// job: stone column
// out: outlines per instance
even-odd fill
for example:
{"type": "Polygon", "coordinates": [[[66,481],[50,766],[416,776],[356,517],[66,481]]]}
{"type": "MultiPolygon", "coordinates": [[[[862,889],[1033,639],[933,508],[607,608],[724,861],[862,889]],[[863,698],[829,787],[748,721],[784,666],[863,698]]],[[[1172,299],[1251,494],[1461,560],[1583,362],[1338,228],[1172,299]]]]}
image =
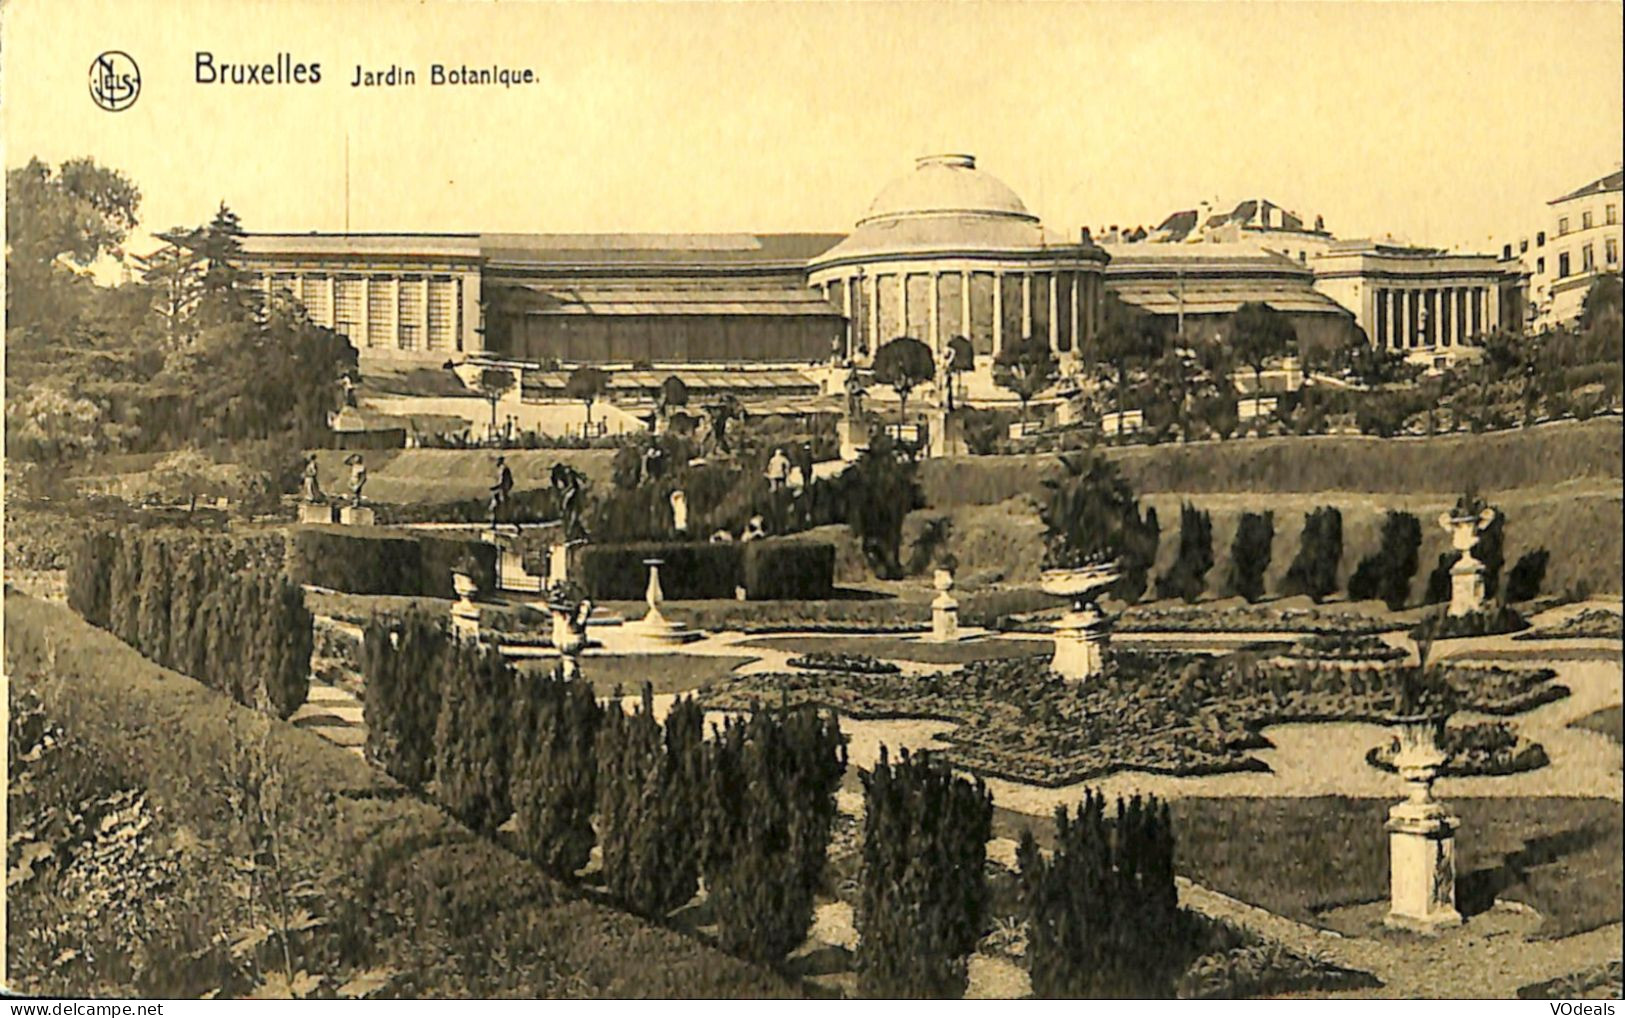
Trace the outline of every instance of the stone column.
{"type": "Polygon", "coordinates": [[[368,347],[372,346],[370,311],[372,301],[371,294],[373,283],[372,275],[368,274],[361,277],[361,294],[360,298],[362,307],[361,313],[360,332],[357,343],[361,347],[368,347]]]}
{"type": "Polygon", "coordinates": [[[869,277],[868,328],[866,343],[868,350],[868,355],[871,359],[878,346],[877,336],[879,329],[878,299],[879,293],[879,275],[877,273],[869,277]]]}
{"type": "Polygon", "coordinates": [[[390,349],[400,350],[401,346],[400,298],[401,284],[401,277],[397,274],[391,276],[391,307],[390,311],[391,329],[391,338],[390,349]]]}
{"type": "Polygon", "coordinates": [[[843,281],[843,312],[846,320],[845,331],[845,359],[851,359],[855,348],[854,339],[854,333],[856,326],[853,320],[852,297],[852,289],[856,277],[846,277],[843,281]]]}
{"type": "MultiPolygon", "coordinates": [[[[898,321],[900,331],[897,335],[910,335],[908,308],[908,290],[907,286],[909,274],[905,269],[897,274],[898,290],[898,321]]],[[[887,341],[897,337],[886,337],[887,341]]]]}
{"type": "Polygon", "coordinates": [[[961,270],[961,288],[960,333],[968,340],[974,340],[972,312],[971,289],[972,273],[967,270],[961,270]]]}
{"type": "Polygon", "coordinates": [[[337,303],[337,273],[329,273],[327,277],[328,286],[327,288],[328,314],[327,327],[336,329],[338,324],[337,303]]]}
{"type": "Polygon", "coordinates": [[[1493,330],[1499,328],[1500,322],[1499,290],[1497,286],[1485,286],[1488,329],[1493,330]]]}
{"type": "Polygon", "coordinates": [[[996,270],[993,274],[993,350],[995,357],[1003,350],[1003,292],[1002,281],[1005,273],[996,270]]]}
{"type": "Polygon", "coordinates": [[[1048,296],[1049,308],[1048,315],[1049,347],[1053,352],[1059,349],[1058,339],[1059,328],[1058,313],[1058,274],[1052,270],[1049,274],[1048,296]]]}
{"type": "Polygon", "coordinates": [[[426,272],[422,279],[422,296],[420,301],[421,341],[419,349],[427,352],[430,348],[431,338],[430,315],[430,306],[431,278],[426,272]]]}
{"type": "Polygon", "coordinates": [[[935,270],[930,273],[930,305],[928,319],[930,336],[929,341],[933,353],[940,356],[943,346],[940,330],[939,312],[940,290],[940,272],[935,270]]]}
{"type": "Polygon", "coordinates": [[[1074,271],[1071,276],[1070,292],[1071,300],[1070,326],[1071,332],[1072,356],[1074,360],[1081,362],[1083,355],[1083,338],[1080,332],[1081,314],[1079,304],[1080,288],[1078,272],[1074,271]]]}
{"type": "Polygon", "coordinates": [[[1032,278],[1030,273],[1024,271],[1021,276],[1022,284],[1022,334],[1019,338],[1024,339],[1030,336],[1032,331],[1032,319],[1031,315],[1032,301],[1032,278]]]}

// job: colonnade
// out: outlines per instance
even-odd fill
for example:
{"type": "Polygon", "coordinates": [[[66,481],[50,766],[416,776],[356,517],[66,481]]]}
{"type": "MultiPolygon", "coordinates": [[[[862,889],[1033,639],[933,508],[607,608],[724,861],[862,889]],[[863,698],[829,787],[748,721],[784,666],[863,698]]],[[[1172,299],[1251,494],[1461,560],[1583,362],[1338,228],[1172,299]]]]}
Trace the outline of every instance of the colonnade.
{"type": "Polygon", "coordinates": [[[940,355],[954,335],[969,337],[978,356],[996,356],[1009,343],[1026,336],[1041,336],[1057,354],[1072,353],[1091,340],[1101,327],[1103,286],[1100,272],[1092,266],[1054,264],[1018,267],[862,267],[814,283],[829,301],[840,307],[848,320],[846,356],[871,355],[884,343],[903,334],[918,338],[940,355]]]}
{"type": "Polygon", "coordinates": [[[381,348],[400,350],[469,351],[477,349],[470,324],[478,321],[478,281],[466,286],[464,274],[299,272],[261,273],[258,284],[268,299],[278,289],[301,301],[313,322],[347,335],[358,349],[381,348]]]}
{"type": "Polygon", "coordinates": [[[1377,287],[1372,290],[1373,299],[1371,339],[1375,345],[1394,350],[1459,346],[1496,329],[1499,324],[1499,303],[1497,289],[1487,286],[1415,286],[1377,287]]]}

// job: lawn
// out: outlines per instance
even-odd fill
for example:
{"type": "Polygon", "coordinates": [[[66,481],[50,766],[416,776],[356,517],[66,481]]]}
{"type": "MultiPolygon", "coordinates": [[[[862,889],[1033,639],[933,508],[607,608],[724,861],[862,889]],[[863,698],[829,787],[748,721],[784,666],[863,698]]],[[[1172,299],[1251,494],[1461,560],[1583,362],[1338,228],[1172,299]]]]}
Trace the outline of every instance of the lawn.
{"type": "MultiPolygon", "coordinates": [[[[1202,885],[1291,918],[1314,923],[1319,914],[1335,907],[1386,900],[1388,893],[1388,844],[1384,824],[1391,801],[1334,797],[1296,798],[1234,798],[1182,798],[1171,802],[1176,826],[1178,872],[1202,885]]],[[[1525,903],[1546,918],[1539,935],[1560,938],[1621,920],[1622,820],[1620,803],[1599,799],[1551,798],[1462,798],[1448,803],[1462,823],[1458,837],[1457,905],[1468,918],[1489,908],[1497,897],[1525,903]]],[[[1014,837],[1028,823],[1043,842],[1051,824],[1001,810],[995,822],[996,833],[1014,837]]]]}
{"type": "Polygon", "coordinates": [[[1618,744],[1622,743],[1622,706],[1616,705],[1593,712],[1571,723],[1569,727],[1591,730],[1607,736],[1618,744]]]}
{"type": "Polygon", "coordinates": [[[861,654],[884,660],[896,660],[943,665],[955,665],[978,661],[1035,656],[1053,653],[1053,644],[1046,640],[1023,640],[1000,638],[968,642],[934,643],[891,636],[803,636],[769,637],[749,641],[746,646],[780,650],[799,655],[818,652],[841,654],[861,654]]]}
{"type": "MultiPolygon", "coordinates": [[[[582,676],[591,682],[595,693],[601,696],[612,695],[618,687],[625,696],[638,693],[645,682],[651,683],[655,694],[683,693],[705,688],[727,676],[739,667],[757,659],[753,657],[673,654],[594,654],[589,652],[581,660],[582,676]]],[[[539,669],[551,669],[555,663],[552,659],[525,661],[520,666],[521,671],[533,672],[539,669]]]]}

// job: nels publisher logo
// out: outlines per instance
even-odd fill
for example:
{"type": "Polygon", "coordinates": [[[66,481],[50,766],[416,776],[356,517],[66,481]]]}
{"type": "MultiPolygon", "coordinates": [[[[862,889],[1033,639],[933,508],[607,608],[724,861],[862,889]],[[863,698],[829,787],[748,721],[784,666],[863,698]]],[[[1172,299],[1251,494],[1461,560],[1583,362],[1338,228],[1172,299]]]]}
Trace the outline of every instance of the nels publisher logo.
{"type": "Polygon", "coordinates": [[[89,86],[91,96],[98,106],[108,111],[121,111],[133,105],[140,93],[141,81],[139,69],[132,57],[121,51],[108,51],[97,56],[90,67],[89,86]]]}

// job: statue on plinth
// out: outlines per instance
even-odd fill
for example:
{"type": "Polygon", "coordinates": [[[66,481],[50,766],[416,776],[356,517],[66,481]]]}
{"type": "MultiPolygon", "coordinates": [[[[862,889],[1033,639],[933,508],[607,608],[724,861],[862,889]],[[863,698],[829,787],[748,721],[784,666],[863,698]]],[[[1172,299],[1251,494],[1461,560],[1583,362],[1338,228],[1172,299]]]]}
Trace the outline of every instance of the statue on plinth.
{"type": "Polygon", "coordinates": [[[350,479],[351,501],[352,506],[358,508],[363,504],[362,491],[367,480],[367,473],[363,456],[359,453],[353,453],[343,462],[350,467],[350,479]]]}
{"type": "Polygon", "coordinates": [[[677,490],[670,494],[670,503],[673,514],[673,525],[675,532],[681,535],[686,534],[688,529],[688,508],[685,491],[677,490]]]}
{"type": "Polygon", "coordinates": [[[319,466],[317,457],[315,453],[307,454],[303,475],[302,495],[305,502],[311,504],[320,504],[324,500],[319,481],[319,466]]]}
{"type": "Polygon", "coordinates": [[[861,416],[863,408],[863,399],[866,394],[857,370],[855,366],[849,362],[847,366],[847,373],[843,385],[846,400],[844,411],[845,417],[849,420],[855,420],[861,416]]]}
{"type": "Polygon", "coordinates": [[[559,499],[560,512],[563,529],[563,538],[566,543],[586,540],[588,536],[583,517],[583,494],[586,483],[585,477],[578,470],[564,463],[555,463],[550,474],[550,483],[559,499]]]}

